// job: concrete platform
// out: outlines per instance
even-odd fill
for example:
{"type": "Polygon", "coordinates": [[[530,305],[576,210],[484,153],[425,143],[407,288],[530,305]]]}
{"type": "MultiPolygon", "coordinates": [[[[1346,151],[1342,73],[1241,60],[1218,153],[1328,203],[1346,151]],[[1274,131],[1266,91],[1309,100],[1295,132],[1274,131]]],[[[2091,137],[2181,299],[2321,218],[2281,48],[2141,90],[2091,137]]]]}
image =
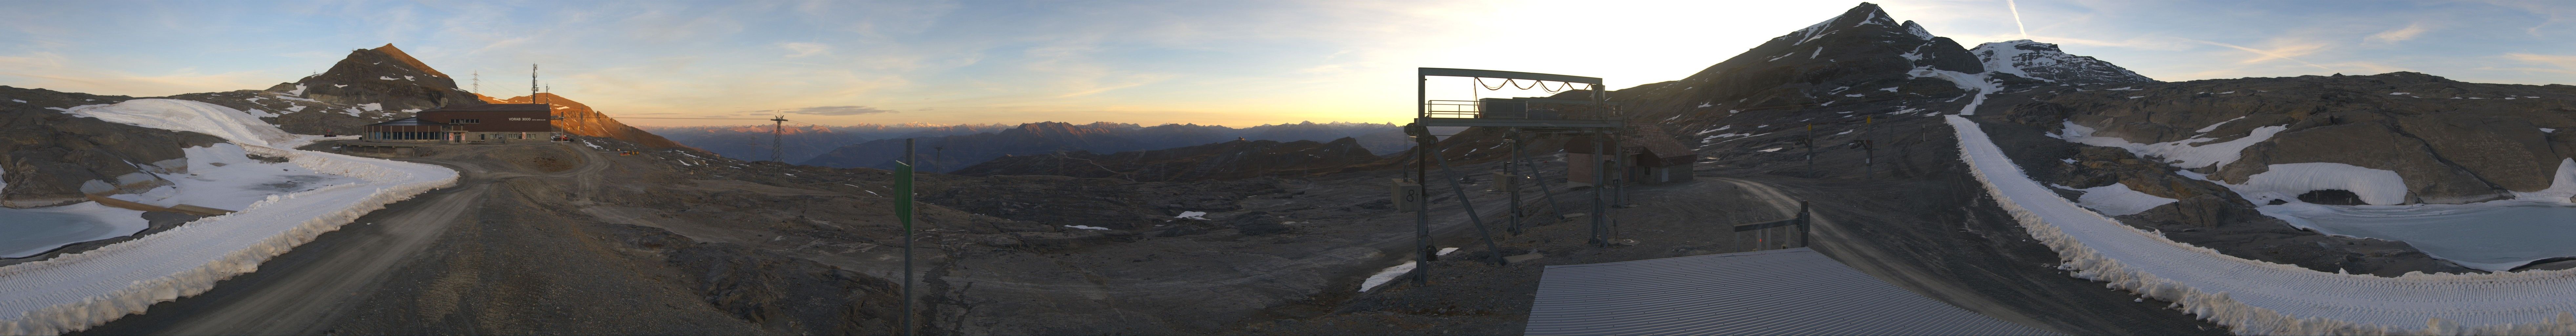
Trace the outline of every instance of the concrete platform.
{"type": "Polygon", "coordinates": [[[1528,335],[2046,335],[2055,333],[1988,317],[1892,285],[1804,247],[1788,249],[1592,264],[1549,266],[1544,270],[1524,333],[1528,335]]]}

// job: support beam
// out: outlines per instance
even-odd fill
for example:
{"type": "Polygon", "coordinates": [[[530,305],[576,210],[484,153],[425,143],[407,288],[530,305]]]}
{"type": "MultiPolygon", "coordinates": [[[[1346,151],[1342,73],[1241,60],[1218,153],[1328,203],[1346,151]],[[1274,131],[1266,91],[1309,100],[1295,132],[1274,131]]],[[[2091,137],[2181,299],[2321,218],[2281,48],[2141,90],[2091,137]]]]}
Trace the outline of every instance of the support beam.
{"type": "Polygon", "coordinates": [[[1567,215],[1562,209],[1562,205],[1553,199],[1552,188],[1545,183],[1546,179],[1542,177],[1538,166],[1525,160],[1519,163],[1528,170],[1532,180],[1537,184],[1543,201],[1548,203],[1551,213],[1557,220],[1546,222],[1551,224],[1563,221],[1563,216],[1567,215]]]}
{"type": "MultiPolygon", "coordinates": [[[[1443,156],[1437,153],[1439,147],[1436,143],[1429,141],[1424,141],[1423,145],[1432,149],[1431,157],[1439,164],[1463,209],[1482,238],[1496,265],[1505,265],[1509,264],[1503,258],[1503,252],[1499,250],[1490,232],[1482,222],[1480,216],[1473,206],[1472,201],[1465,192],[1458,180],[1462,177],[1452,169],[1443,156]]],[[[1426,213],[1429,208],[1425,206],[1426,213]]]]}
{"type": "Polygon", "coordinates": [[[1610,245],[1606,235],[1606,222],[1604,218],[1607,211],[1603,189],[1607,187],[1607,177],[1611,168],[1601,156],[1606,152],[1603,148],[1606,144],[1607,133],[1595,131],[1594,135],[1596,139],[1592,142],[1595,148],[1585,164],[1593,165],[1594,181],[1592,186],[1593,210],[1590,215],[1591,225],[1589,242],[1596,246],[1605,247],[1610,245]]]}
{"type": "MultiPolygon", "coordinates": [[[[1428,211],[1430,207],[1427,193],[1424,188],[1415,188],[1416,199],[1422,200],[1421,209],[1416,211],[1417,241],[1417,255],[1413,277],[1416,285],[1427,285],[1428,275],[1431,266],[1427,263],[1436,257],[1430,236],[1428,211]]],[[[1416,155],[1415,173],[1413,175],[1417,184],[1427,181],[1428,147],[1418,144],[1423,140],[1417,139],[1417,145],[1413,150],[1416,155]]],[[[1418,137],[1428,137],[1428,129],[1417,123],[1406,127],[1408,133],[1418,137]]]]}
{"type": "Polygon", "coordinates": [[[1526,215],[1522,207],[1520,179],[1524,179],[1518,173],[1515,166],[1521,159],[1523,145],[1520,137],[1520,133],[1516,130],[1507,130],[1506,139],[1512,148],[1504,167],[1504,174],[1514,179],[1507,184],[1503,184],[1508,194],[1508,232],[1515,235],[1524,233],[1522,218],[1526,215]]]}
{"type": "Polygon", "coordinates": [[[1592,84],[1596,88],[1603,83],[1602,78],[1551,74],[1508,71],[1469,69],[1439,68],[1418,68],[1418,76],[1477,77],[1534,80],[1592,84]]]}

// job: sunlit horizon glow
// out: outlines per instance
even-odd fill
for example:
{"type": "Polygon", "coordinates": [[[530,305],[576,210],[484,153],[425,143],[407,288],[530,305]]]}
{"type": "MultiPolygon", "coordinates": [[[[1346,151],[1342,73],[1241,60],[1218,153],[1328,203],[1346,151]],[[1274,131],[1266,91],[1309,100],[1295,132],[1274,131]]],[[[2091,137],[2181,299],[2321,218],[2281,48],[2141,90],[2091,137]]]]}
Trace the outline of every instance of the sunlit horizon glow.
{"type": "MultiPolygon", "coordinates": [[[[525,95],[526,65],[541,63],[552,91],[619,117],[764,117],[775,113],[813,124],[1012,124],[1041,121],[1248,126],[1306,121],[1399,122],[1410,117],[1415,67],[1473,68],[1602,77],[1612,89],[1683,78],[1782,34],[1836,16],[1858,2],[340,2],[20,2],[0,2],[0,85],[135,97],[262,88],[326,69],[349,51],[392,43],[468,86],[471,72],[486,77],[480,93],[502,97],[525,95]]],[[[2162,81],[2417,71],[2464,81],[2518,84],[2576,83],[2576,2],[2245,2],[2101,1],[2093,2],[1880,2],[1889,14],[1966,45],[2028,38],[2112,62],[2162,81]]],[[[664,126],[744,124],[748,122],[638,118],[627,124],[664,126]]],[[[1528,92],[1487,92],[1484,96],[1529,96],[1528,92]]]]}

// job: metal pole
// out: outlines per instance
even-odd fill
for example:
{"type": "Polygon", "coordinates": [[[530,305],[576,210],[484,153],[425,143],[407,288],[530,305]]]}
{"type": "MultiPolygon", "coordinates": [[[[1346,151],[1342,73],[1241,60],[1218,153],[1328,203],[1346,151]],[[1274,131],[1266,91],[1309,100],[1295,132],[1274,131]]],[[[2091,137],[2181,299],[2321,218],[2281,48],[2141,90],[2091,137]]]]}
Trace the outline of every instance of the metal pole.
{"type": "Polygon", "coordinates": [[[901,321],[904,335],[914,335],[913,290],[914,279],[913,259],[912,192],[911,188],[913,180],[912,167],[915,162],[913,150],[914,140],[909,138],[906,141],[904,162],[900,167],[902,175],[898,181],[902,187],[897,190],[898,206],[904,231],[903,252],[904,261],[903,270],[904,285],[902,302],[903,310],[901,321]]]}
{"type": "MultiPolygon", "coordinates": [[[[1426,189],[1418,187],[1412,191],[1420,202],[1416,211],[1417,241],[1417,256],[1414,280],[1417,285],[1427,285],[1427,275],[1430,270],[1429,261],[1436,257],[1430,238],[1428,213],[1431,206],[1426,189]]],[[[1417,185],[1427,182],[1427,163],[1429,155],[1427,146],[1422,145],[1423,140],[1417,139],[1415,151],[1417,155],[1416,170],[1414,177],[1417,185]]],[[[1420,127],[1418,123],[1413,126],[1425,130],[1416,136],[1428,138],[1427,127],[1420,127]]]]}
{"type": "Polygon", "coordinates": [[[1606,224],[1604,217],[1607,210],[1603,190],[1607,185],[1607,177],[1609,168],[1606,162],[1600,156],[1607,152],[1603,148],[1606,144],[1607,134],[1596,130],[1593,135],[1594,152],[1588,158],[1588,164],[1593,166],[1594,178],[1592,192],[1593,206],[1590,242],[1598,246],[1608,246],[1604,228],[1606,224]]]}
{"type": "MultiPolygon", "coordinates": [[[[1480,216],[1473,207],[1471,202],[1458,180],[1462,177],[1445,162],[1445,157],[1434,155],[1435,161],[1442,167],[1448,181],[1465,211],[1483,239],[1493,257],[1493,262],[1497,265],[1507,265],[1491,234],[1482,223],[1480,216]]],[[[1437,144],[1429,144],[1435,148],[1437,148],[1437,144]]]]}
{"type": "MultiPolygon", "coordinates": [[[[1417,235],[1417,256],[1414,280],[1416,285],[1427,285],[1430,260],[1435,257],[1430,237],[1428,212],[1430,200],[1425,189],[1418,188],[1414,192],[1420,202],[1416,217],[1417,235]]],[[[1427,77],[1417,72],[1417,99],[1414,103],[1417,109],[1417,120],[1428,118],[1427,77]]],[[[1417,146],[1413,150],[1417,155],[1415,181],[1417,185],[1427,182],[1427,156],[1426,147],[1419,145],[1426,140],[1416,139],[1417,146]]],[[[1416,136],[1429,137],[1427,127],[1416,122],[1407,126],[1422,130],[1416,136]]]]}
{"type": "Polygon", "coordinates": [[[1522,218],[1525,214],[1523,210],[1520,190],[1522,177],[1514,167],[1521,160],[1523,146],[1520,139],[1520,133],[1516,129],[1508,130],[1506,141],[1511,142],[1512,150],[1508,163],[1504,164],[1505,174],[1514,179],[1505,185],[1510,204],[1509,209],[1510,213],[1507,217],[1509,221],[1508,232],[1515,235],[1522,234],[1523,230],[1522,218]]]}
{"type": "Polygon", "coordinates": [[[1625,154],[1621,141],[1624,140],[1621,134],[1613,133],[1610,144],[1610,151],[1616,154],[1612,162],[1613,166],[1617,168],[1619,175],[1610,181],[1612,187],[1611,198],[1614,203],[1604,215],[1608,224],[1604,229],[1606,238],[1616,240],[1619,224],[1618,218],[1614,215],[1619,209],[1624,208],[1629,204],[1625,197],[1624,191],[1627,179],[1636,178],[1628,173],[1632,166],[1629,155],[1625,154]]]}
{"type": "MultiPolygon", "coordinates": [[[[772,148],[773,156],[773,161],[784,163],[783,158],[783,122],[787,120],[783,118],[783,114],[773,118],[774,123],[773,134],[773,144],[772,148]]],[[[908,164],[911,163],[909,155],[906,159],[908,164]]]]}
{"type": "Polygon", "coordinates": [[[1809,202],[1801,199],[1800,204],[1800,211],[1798,215],[1798,230],[1800,246],[1811,246],[1810,240],[1811,224],[1811,218],[1809,212],[1809,202]]]}

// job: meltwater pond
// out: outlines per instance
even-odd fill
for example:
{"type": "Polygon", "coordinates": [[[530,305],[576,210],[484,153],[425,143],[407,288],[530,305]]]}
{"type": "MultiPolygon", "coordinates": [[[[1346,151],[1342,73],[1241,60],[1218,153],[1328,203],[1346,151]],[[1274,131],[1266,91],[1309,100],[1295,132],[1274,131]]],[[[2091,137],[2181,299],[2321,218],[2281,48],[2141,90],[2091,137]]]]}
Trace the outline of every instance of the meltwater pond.
{"type": "Polygon", "coordinates": [[[42,208],[22,209],[0,208],[0,258],[17,258],[39,254],[65,245],[134,234],[148,227],[148,221],[141,217],[142,211],[113,208],[92,201],[72,205],[42,208]]]}
{"type": "Polygon", "coordinates": [[[2334,206],[2297,203],[2258,207],[2263,213],[2289,221],[2294,225],[2329,234],[2403,241],[2432,256],[2472,268],[2493,271],[2504,271],[2541,259],[2576,256],[2576,207],[2525,203],[2489,202],[2476,204],[2440,204],[2393,206],[2334,206]]]}

